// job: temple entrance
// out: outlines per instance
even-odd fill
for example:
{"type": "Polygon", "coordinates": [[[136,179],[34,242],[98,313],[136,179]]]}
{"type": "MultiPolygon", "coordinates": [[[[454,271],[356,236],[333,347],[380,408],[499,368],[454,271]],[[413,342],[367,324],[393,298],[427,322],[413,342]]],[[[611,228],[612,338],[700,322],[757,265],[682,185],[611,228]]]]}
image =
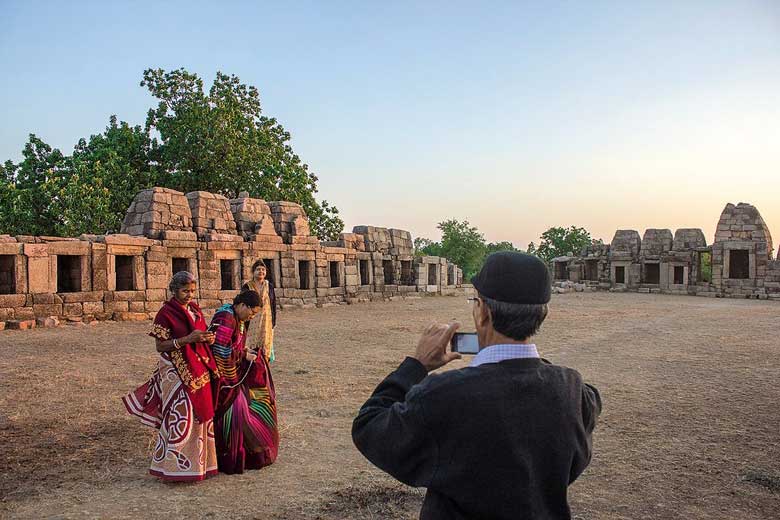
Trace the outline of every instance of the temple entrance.
{"type": "Polygon", "coordinates": [[[359,267],[360,285],[370,285],[369,268],[369,260],[359,260],[359,267]]]}
{"type": "Polygon", "coordinates": [[[655,285],[660,284],[660,264],[644,264],[644,276],[643,283],[648,284],[655,285]]]}
{"type": "Polygon", "coordinates": [[[81,292],[81,257],[73,255],[57,255],[57,293],[77,292],[81,292]]]}
{"type": "Polygon", "coordinates": [[[133,256],[116,255],[115,258],[115,273],[116,291],[130,291],[135,290],[134,283],[134,279],[133,256]]]}
{"type": "Polygon", "coordinates": [[[330,288],[340,287],[339,272],[339,262],[333,261],[329,261],[329,266],[330,288]]]}
{"type": "Polygon", "coordinates": [[[238,283],[236,270],[237,260],[222,259],[220,262],[221,290],[238,290],[238,283]]]}
{"type": "Polygon", "coordinates": [[[307,260],[303,260],[298,262],[299,285],[299,289],[307,290],[311,288],[310,280],[311,270],[311,261],[307,260]]]}
{"type": "Polygon", "coordinates": [[[15,267],[15,255],[0,255],[0,294],[15,294],[16,290],[15,267]]]}
{"type": "Polygon", "coordinates": [[[749,258],[749,250],[729,250],[729,279],[750,279],[749,258]]]}
{"type": "Polygon", "coordinates": [[[585,266],[584,279],[591,281],[598,281],[598,260],[585,260],[585,266]]]}
{"type": "Polygon", "coordinates": [[[674,284],[680,285],[684,284],[684,267],[682,266],[674,266],[674,274],[673,276],[674,284]]]}

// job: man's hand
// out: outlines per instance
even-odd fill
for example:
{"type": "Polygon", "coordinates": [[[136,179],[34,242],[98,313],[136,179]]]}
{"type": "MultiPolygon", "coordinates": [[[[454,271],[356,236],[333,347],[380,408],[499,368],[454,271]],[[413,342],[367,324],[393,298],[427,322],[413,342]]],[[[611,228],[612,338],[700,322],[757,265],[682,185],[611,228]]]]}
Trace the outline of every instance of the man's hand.
{"type": "Polygon", "coordinates": [[[447,349],[457,328],[461,325],[457,322],[453,322],[448,325],[432,323],[425,329],[418,343],[414,358],[418,360],[429,372],[441,367],[454,360],[462,358],[459,353],[448,352],[447,349]]]}

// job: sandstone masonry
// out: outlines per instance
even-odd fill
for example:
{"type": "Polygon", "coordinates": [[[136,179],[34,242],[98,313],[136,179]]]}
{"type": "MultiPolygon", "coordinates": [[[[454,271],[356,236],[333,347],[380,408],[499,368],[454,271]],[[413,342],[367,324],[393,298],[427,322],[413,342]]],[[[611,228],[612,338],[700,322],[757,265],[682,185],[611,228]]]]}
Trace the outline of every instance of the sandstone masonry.
{"type": "Polygon", "coordinates": [[[780,299],[780,260],[773,258],[773,246],[770,232],[757,209],[750,204],[740,203],[736,205],[729,203],[724,209],[718,222],[714,243],[709,247],[701,229],[688,228],[678,229],[673,235],[669,229],[647,229],[640,241],[639,233],[633,230],[617,230],[610,245],[595,244],[584,249],[578,254],[553,259],[552,269],[556,292],[596,290],[629,291],[723,297],[767,299],[780,299]]]}
{"type": "Polygon", "coordinates": [[[321,242],[310,234],[308,219],[300,205],[289,202],[268,202],[241,194],[236,200],[203,191],[184,194],[171,189],[155,188],[139,192],[129,207],[119,235],[83,235],[77,238],[42,237],[0,235],[0,324],[8,329],[55,325],[61,320],[73,323],[87,323],[96,320],[145,320],[153,316],[170,296],[166,288],[173,273],[187,269],[199,279],[197,299],[202,307],[211,310],[232,299],[245,281],[250,278],[252,264],[261,258],[268,267],[268,277],[275,285],[280,308],[322,306],[434,294],[454,294],[462,290],[462,269],[440,257],[413,258],[412,236],[406,231],[368,226],[356,226],[351,233],[342,233],[336,242],[321,242]]]}

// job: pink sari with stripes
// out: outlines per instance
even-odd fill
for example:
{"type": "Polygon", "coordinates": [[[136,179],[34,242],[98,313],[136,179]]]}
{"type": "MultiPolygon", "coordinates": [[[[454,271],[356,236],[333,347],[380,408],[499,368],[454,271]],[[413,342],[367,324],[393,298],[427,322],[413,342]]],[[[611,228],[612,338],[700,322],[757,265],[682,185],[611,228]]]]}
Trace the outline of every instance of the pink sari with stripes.
{"type": "Polygon", "coordinates": [[[248,469],[259,469],[274,462],[278,454],[279,436],[278,432],[275,393],[269,365],[262,352],[253,363],[245,360],[245,347],[246,335],[245,324],[236,319],[231,305],[224,305],[215,315],[212,322],[218,324],[215,342],[211,347],[220,376],[216,382],[212,382],[216,405],[214,427],[219,472],[228,473],[242,473],[248,469]]]}

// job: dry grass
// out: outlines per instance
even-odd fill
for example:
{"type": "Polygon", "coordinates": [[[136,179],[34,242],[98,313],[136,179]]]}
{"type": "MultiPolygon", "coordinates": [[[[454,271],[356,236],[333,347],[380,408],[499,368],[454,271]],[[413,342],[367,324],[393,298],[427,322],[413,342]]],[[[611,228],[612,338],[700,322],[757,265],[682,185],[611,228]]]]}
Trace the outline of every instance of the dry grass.
{"type": "MultiPolygon", "coordinates": [[[[92,327],[0,332],[6,353],[0,361],[0,431],[5,439],[0,454],[0,516],[20,518],[78,518],[205,517],[323,519],[417,518],[422,492],[398,484],[368,464],[353,447],[350,436],[351,419],[375,385],[413,349],[419,332],[428,321],[457,318],[468,324],[470,311],[463,298],[426,298],[282,313],[277,331],[277,355],[274,376],[278,391],[282,442],[278,463],[264,470],[237,476],[222,475],[196,485],[166,485],[147,475],[152,432],[127,416],[118,398],[145,380],[156,362],[151,341],[145,334],[148,324],[105,323],[92,327]]],[[[581,519],[678,518],[763,519],[773,517],[779,508],[780,444],[778,328],[780,307],[777,303],[629,294],[572,294],[557,297],[538,342],[543,355],[554,362],[574,367],[602,391],[605,409],[596,432],[594,462],[569,492],[574,514],[581,519]]]]}

